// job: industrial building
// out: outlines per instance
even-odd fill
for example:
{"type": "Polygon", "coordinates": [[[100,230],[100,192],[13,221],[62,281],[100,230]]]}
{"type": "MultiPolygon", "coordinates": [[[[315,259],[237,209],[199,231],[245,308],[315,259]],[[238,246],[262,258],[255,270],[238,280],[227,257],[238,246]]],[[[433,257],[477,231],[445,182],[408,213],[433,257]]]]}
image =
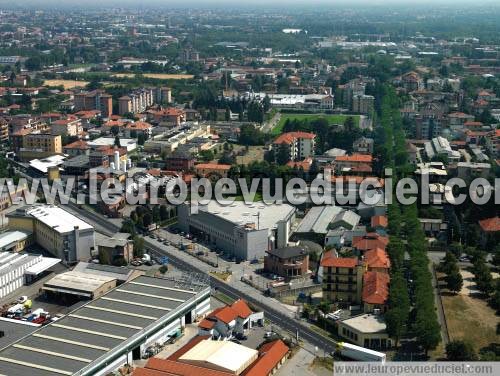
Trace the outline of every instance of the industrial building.
{"type": "Polygon", "coordinates": [[[5,252],[0,252],[0,299],[14,292],[20,287],[36,278],[43,272],[61,261],[58,259],[44,257],[41,255],[33,255],[5,252]]]}
{"type": "Polygon", "coordinates": [[[29,246],[32,239],[32,235],[30,232],[22,231],[7,231],[0,234],[0,251],[8,251],[19,252],[23,250],[28,246],[29,246]]]}
{"type": "Polygon", "coordinates": [[[62,375],[97,376],[106,375],[141,357],[149,346],[159,343],[163,344],[171,338],[179,335],[185,325],[208,312],[210,308],[210,288],[203,279],[185,274],[183,278],[175,279],[157,278],[141,276],[114,289],[103,296],[76,309],[63,318],[52,323],[11,344],[0,351],[0,374],[13,375],[47,376],[62,375]]]}
{"type": "Polygon", "coordinates": [[[144,368],[135,368],[133,376],[189,376],[193,375],[222,376],[240,375],[245,376],[273,376],[289,356],[289,348],[280,339],[265,343],[256,350],[228,341],[214,341],[205,336],[197,336],[166,359],[162,359],[155,357],[149,359],[144,368]]]}
{"type": "Polygon", "coordinates": [[[76,271],[69,271],[55,276],[44,284],[42,289],[46,293],[60,297],[62,297],[62,300],[69,295],[81,299],[94,299],[103,295],[107,292],[116,287],[117,281],[115,278],[108,276],[84,273],[76,271]]]}
{"type": "Polygon", "coordinates": [[[195,234],[197,238],[204,240],[221,250],[241,260],[250,260],[264,257],[267,250],[277,248],[283,248],[287,245],[291,232],[291,226],[295,217],[295,208],[289,204],[269,205],[259,202],[248,205],[244,202],[235,202],[229,205],[222,205],[215,201],[211,201],[206,205],[199,205],[196,213],[188,203],[180,205],[178,209],[178,224],[183,231],[195,234]]]}
{"type": "Polygon", "coordinates": [[[89,224],[79,218],[57,206],[49,205],[35,205],[25,208],[21,208],[7,215],[9,219],[9,227],[13,229],[21,230],[33,233],[34,241],[53,255],[59,258],[64,262],[70,264],[75,263],[80,260],[88,260],[91,256],[91,250],[95,248],[94,232],[94,228],[89,224]]]}

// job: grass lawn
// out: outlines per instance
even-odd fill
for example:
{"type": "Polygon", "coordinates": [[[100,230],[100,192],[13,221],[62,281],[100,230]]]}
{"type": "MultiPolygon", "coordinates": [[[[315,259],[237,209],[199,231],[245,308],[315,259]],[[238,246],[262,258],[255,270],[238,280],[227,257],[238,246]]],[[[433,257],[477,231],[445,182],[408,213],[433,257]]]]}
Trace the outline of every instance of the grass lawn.
{"type": "Polygon", "coordinates": [[[325,118],[331,124],[344,124],[345,120],[349,117],[353,117],[356,126],[359,126],[359,115],[350,115],[328,114],[298,114],[282,113],[280,120],[276,126],[271,131],[272,135],[277,135],[281,134],[285,123],[287,119],[293,120],[294,119],[299,120],[303,120],[312,121],[321,118],[325,118]]]}
{"type": "Polygon", "coordinates": [[[463,295],[443,295],[442,300],[445,312],[450,338],[450,340],[461,339],[467,340],[475,347],[476,351],[491,344],[500,342],[500,335],[496,335],[496,330],[498,319],[494,311],[487,303],[484,299],[470,297],[463,295]]]}
{"type": "Polygon", "coordinates": [[[328,370],[329,371],[333,371],[333,358],[329,357],[323,358],[325,357],[316,357],[313,362],[312,365],[313,368],[324,368],[328,370]]]}
{"type": "Polygon", "coordinates": [[[226,295],[221,292],[216,292],[213,296],[218,300],[226,304],[227,305],[231,305],[235,300],[226,295]]]}
{"type": "MultiPolygon", "coordinates": [[[[256,192],[253,198],[253,202],[261,202],[263,199],[262,193],[258,192],[256,192]]],[[[234,200],[237,201],[244,201],[244,196],[242,195],[237,195],[239,196],[234,196],[234,200]]]]}
{"type": "Polygon", "coordinates": [[[218,279],[223,280],[221,281],[227,282],[231,276],[233,274],[229,272],[225,272],[211,271],[210,274],[218,279]]]}

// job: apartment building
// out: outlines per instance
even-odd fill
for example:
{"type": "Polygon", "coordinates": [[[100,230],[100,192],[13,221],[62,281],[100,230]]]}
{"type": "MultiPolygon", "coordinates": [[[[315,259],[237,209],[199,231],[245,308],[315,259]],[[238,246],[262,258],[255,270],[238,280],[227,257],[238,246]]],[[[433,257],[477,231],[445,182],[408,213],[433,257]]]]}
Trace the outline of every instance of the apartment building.
{"type": "Polygon", "coordinates": [[[8,121],[3,118],[0,118],[0,142],[3,142],[8,141],[9,137],[9,126],[8,121]]]}
{"type": "Polygon", "coordinates": [[[76,136],[80,134],[81,128],[81,120],[77,118],[73,117],[68,117],[70,118],[56,120],[50,124],[50,131],[52,135],[59,135],[76,136]]]}
{"type": "Polygon", "coordinates": [[[89,92],[82,92],[74,94],[74,109],[76,112],[86,110],[100,110],[103,117],[108,117],[112,115],[113,111],[112,96],[106,93],[102,90],[96,90],[89,92]]]}
{"type": "Polygon", "coordinates": [[[134,91],[125,96],[123,96],[118,99],[119,115],[123,115],[129,113],[140,113],[145,111],[148,107],[152,106],[155,100],[153,89],[142,88],[134,91]]]}
{"type": "Polygon", "coordinates": [[[354,113],[365,114],[370,114],[373,112],[375,99],[373,96],[369,95],[354,95],[352,99],[352,110],[354,113]]]}
{"type": "Polygon", "coordinates": [[[289,132],[281,135],[274,140],[273,145],[274,154],[276,160],[279,159],[279,155],[282,153],[287,156],[288,160],[302,160],[306,158],[314,156],[315,140],[316,135],[314,133],[302,132],[289,132]]]}
{"type": "Polygon", "coordinates": [[[362,262],[355,258],[337,258],[331,250],[330,252],[325,253],[321,262],[321,267],[323,270],[322,282],[323,298],[329,301],[360,304],[362,295],[363,275],[366,269],[362,262]]]}
{"type": "Polygon", "coordinates": [[[61,135],[57,135],[41,133],[32,133],[20,136],[22,144],[20,146],[18,141],[15,143],[16,147],[14,150],[18,158],[22,161],[28,161],[32,159],[48,157],[49,156],[62,153],[62,142],[61,135]]]}

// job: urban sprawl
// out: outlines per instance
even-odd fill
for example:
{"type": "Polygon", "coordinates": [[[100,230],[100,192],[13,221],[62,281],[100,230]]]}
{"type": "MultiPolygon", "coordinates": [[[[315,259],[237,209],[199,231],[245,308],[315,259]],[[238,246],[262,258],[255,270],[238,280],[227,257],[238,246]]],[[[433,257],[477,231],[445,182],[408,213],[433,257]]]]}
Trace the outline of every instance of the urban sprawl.
{"type": "Polygon", "coordinates": [[[0,5],[0,375],[264,376],[331,375],[337,362],[499,361],[500,357],[500,25],[500,7],[494,4],[306,6],[209,7],[175,8],[160,4],[124,5],[114,8],[107,4],[21,4],[0,5]]]}

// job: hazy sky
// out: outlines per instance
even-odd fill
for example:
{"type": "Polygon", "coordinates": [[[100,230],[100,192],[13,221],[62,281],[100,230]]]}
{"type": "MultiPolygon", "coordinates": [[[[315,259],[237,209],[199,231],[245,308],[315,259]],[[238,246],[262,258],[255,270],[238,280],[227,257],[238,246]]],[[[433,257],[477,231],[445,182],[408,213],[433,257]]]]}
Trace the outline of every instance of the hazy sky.
{"type": "Polygon", "coordinates": [[[66,6],[71,5],[81,8],[87,5],[115,6],[123,5],[139,7],[144,7],[149,5],[169,7],[170,6],[206,6],[229,5],[233,7],[243,6],[245,7],[260,6],[264,5],[268,6],[299,5],[303,6],[326,5],[334,6],[343,5],[412,5],[430,4],[431,5],[451,5],[456,4],[476,6],[483,4],[498,4],[500,0],[250,0],[177,0],[89,0],[85,1],[79,0],[0,0],[0,6],[18,6],[29,5],[37,7],[64,5],[66,6]]]}

